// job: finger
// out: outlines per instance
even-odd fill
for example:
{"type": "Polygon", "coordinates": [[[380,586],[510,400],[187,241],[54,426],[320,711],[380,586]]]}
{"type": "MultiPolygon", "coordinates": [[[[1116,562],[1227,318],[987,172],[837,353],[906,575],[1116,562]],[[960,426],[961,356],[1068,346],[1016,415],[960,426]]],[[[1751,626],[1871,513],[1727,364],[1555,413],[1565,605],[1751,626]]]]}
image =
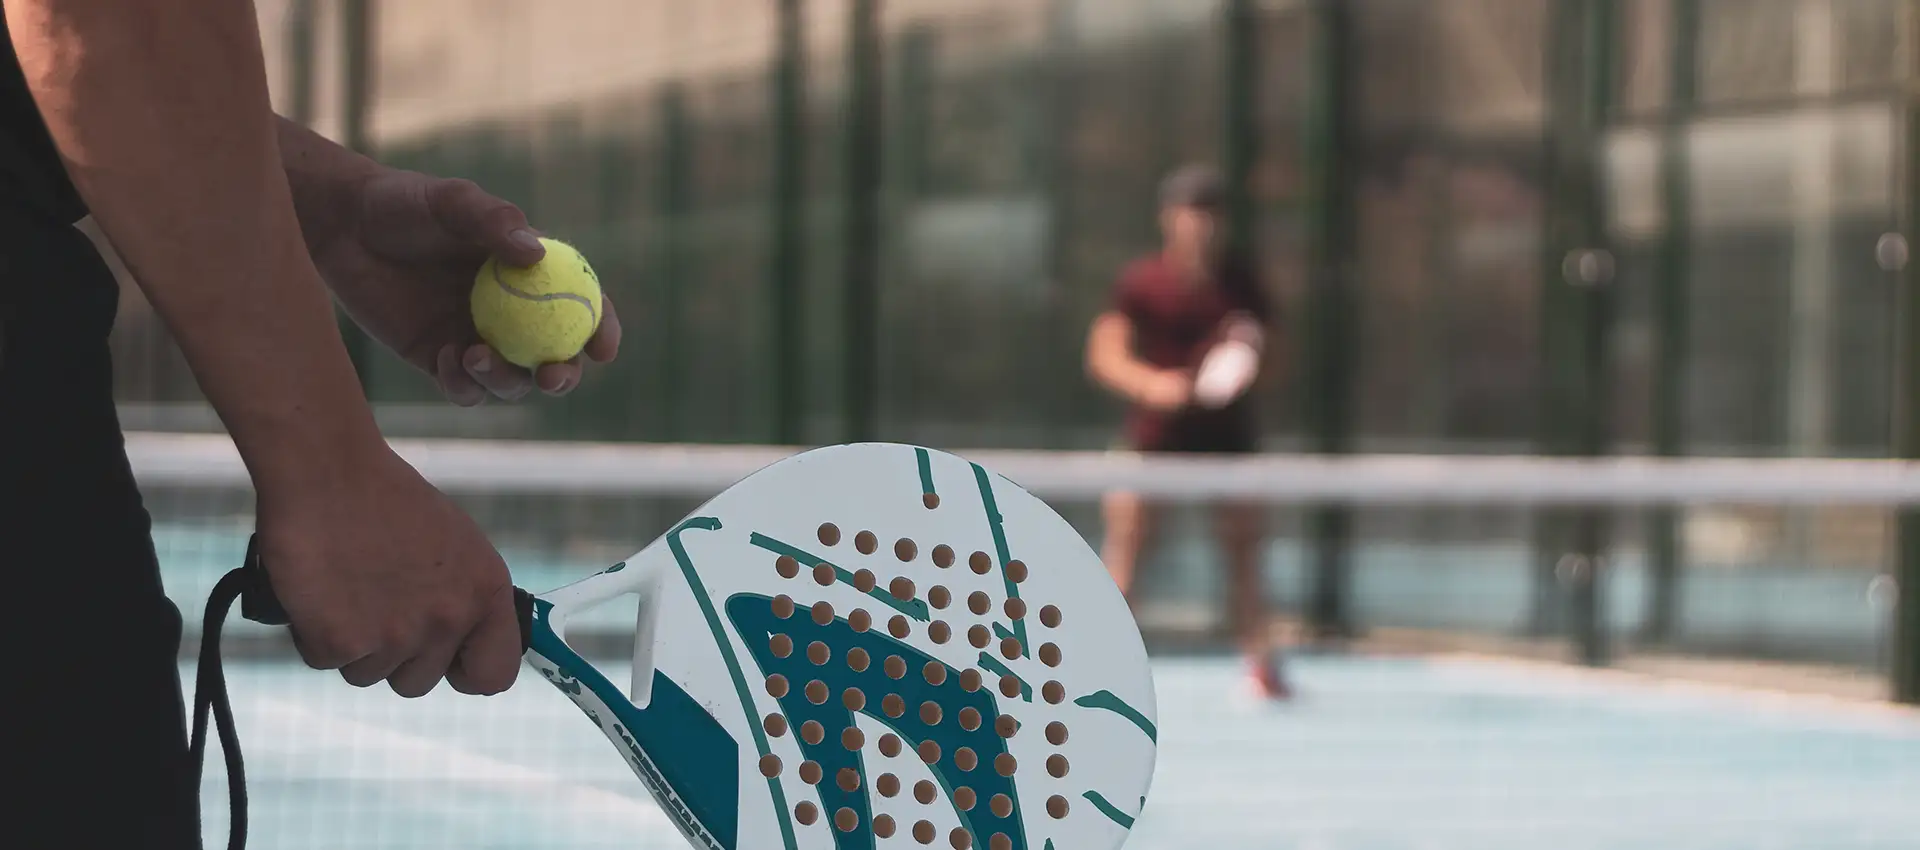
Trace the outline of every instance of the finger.
{"type": "Polygon", "coordinates": [[[544,393],[553,396],[563,396],[580,384],[582,369],[578,356],[572,360],[563,363],[543,364],[535,371],[535,382],[544,393]]]}
{"type": "Polygon", "coordinates": [[[313,670],[339,670],[369,654],[354,650],[347,644],[337,641],[313,639],[304,636],[299,624],[290,624],[289,633],[299,657],[313,670]]]}
{"type": "Polygon", "coordinates": [[[356,687],[365,688],[384,680],[400,667],[403,658],[400,654],[383,652],[367,656],[341,667],[339,672],[343,680],[356,687]]]}
{"type": "Polygon", "coordinates": [[[603,295],[603,316],[599,325],[586,344],[583,353],[594,362],[603,363],[611,362],[617,354],[622,334],[622,329],[617,313],[611,300],[603,295]]]}
{"type": "Polygon", "coordinates": [[[531,390],[533,383],[531,374],[526,370],[507,361],[488,345],[474,345],[467,349],[462,359],[468,374],[489,393],[508,401],[517,400],[531,390]]]}
{"type": "Polygon", "coordinates": [[[506,264],[521,267],[532,266],[545,256],[545,249],[528,223],[523,211],[513,204],[486,192],[473,182],[459,179],[437,181],[428,194],[429,206],[435,216],[456,238],[483,249],[506,264]]]}
{"type": "Polygon", "coordinates": [[[522,653],[521,636],[511,588],[504,588],[489,604],[486,615],[462,644],[447,675],[448,683],[463,694],[488,695],[503,692],[512,686],[519,672],[522,653]]]}
{"type": "Polygon", "coordinates": [[[436,366],[436,379],[443,392],[450,402],[463,407],[473,407],[484,403],[488,392],[468,373],[462,361],[459,346],[447,345],[438,350],[436,366]]]}
{"type": "Polygon", "coordinates": [[[431,642],[419,652],[391,672],[386,678],[390,687],[396,694],[405,698],[418,698],[431,692],[446,675],[458,648],[456,640],[443,638],[431,642]]]}

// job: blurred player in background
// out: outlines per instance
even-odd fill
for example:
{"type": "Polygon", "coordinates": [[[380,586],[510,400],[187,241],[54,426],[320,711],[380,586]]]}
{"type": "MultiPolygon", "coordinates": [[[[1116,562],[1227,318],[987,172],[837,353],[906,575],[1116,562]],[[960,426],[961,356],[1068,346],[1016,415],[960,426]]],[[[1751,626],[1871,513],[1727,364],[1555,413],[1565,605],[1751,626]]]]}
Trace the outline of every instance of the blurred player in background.
{"type": "MultiPolygon", "coordinates": [[[[463,693],[493,694],[511,686],[521,663],[509,570],[475,523],[388,446],[379,431],[336,324],[335,303],[458,404],[572,390],[582,378],[579,361],[520,371],[477,340],[467,304],[475,273],[489,256],[524,267],[544,254],[520,210],[468,183],[387,168],[272,114],[254,5],[238,0],[183,5],[155,0],[3,0],[0,31],[0,505],[0,557],[12,597],[6,643],[51,665],[9,699],[8,763],[23,780],[0,806],[15,846],[199,848],[198,759],[190,759],[179,675],[180,612],[164,593],[149,526],[118,425],[109,344],[119,285],[96,238],[109,243],[176,339],[252,476],[262,553],[304,661],[364,688],[384,681],[400,696],[421,697],[443,680],[463,693]]],[[[617,350],[618,325],[609,309],[587,356],[609,361],[617,350]]]]}
{"type": "MultiPolygon", "coordinates": [[[[1205,166],[1188,166],[1168,176],[1161,187],[1159,217],[1164,242],[1159,252],[1133,262],[1119,277],[1110,306],[1094,319],[1087,343],[1086,366],[1093,379],[1129,402],[1123,446],[1134,452],[1248,454],[1256,451],[1259,429],[1249,391],[1258,378],[1272,312],[1252,263],[1226,250],[1219,226],[1225,198],[1221,177],[1205,166]]],[[[1262,696],[1282,699],[1291,693],[1267,630],[1260,559],[1263,537],[1259,505],[1231,502],[1212,505],[1218,542],[1228,561],[1230,621],[1247,659],[1251,682],[1262,696]]],[[[1131,492],[1114,492],[1104,499],[1105,538],[1102,557],[1122,591],[1131,595],[1138,557],[1149,548],[1159,517],[1157,507],[1131,492]]]]}

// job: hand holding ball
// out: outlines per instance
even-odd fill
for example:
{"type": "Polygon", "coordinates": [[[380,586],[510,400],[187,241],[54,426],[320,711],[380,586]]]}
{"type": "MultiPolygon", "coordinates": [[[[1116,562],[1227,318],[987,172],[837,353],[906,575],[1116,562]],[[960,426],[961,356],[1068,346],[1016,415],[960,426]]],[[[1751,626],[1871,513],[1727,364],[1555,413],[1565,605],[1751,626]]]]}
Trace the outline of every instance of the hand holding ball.
{"type": "Polygon", "coordinates": [[[599,280],[583,256],[571,246],[557,240],[541,238],[547,254],[536,264],[525,269],[504,265],[490,258],[477,273],[471,300],[472,316],[479,335],[509,362],[531,370],[543,364],[565,362],[579,355],[600,324],[604,304],[599,280]]]}

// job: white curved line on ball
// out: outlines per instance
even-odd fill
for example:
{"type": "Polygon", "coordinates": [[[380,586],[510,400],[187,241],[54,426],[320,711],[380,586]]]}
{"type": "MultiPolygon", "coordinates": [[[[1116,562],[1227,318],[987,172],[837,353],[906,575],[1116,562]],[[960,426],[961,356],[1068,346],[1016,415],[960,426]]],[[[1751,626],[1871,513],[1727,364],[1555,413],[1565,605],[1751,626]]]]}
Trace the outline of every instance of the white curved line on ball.
{"type": "Polygon", "coordinates": [[[535,302],[566,301],[576,302],[587,309],[591,318],[597,323],[597,308],[587,297],[573,293],[559,293],[539,294],[527,292],[513,287],[500,278],[498,266],[493,266],[490,273],[497,286],[505,292],[515,297],[535,302]]]}

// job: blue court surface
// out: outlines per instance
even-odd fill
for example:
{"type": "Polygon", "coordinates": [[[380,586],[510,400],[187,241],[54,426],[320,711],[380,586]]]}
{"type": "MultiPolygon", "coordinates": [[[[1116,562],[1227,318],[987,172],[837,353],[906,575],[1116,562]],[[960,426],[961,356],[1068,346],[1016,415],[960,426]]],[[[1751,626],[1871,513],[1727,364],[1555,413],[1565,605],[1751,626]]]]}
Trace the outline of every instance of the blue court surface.
{"type": "MultiPolygon", "coordinates": [[[[1905,850],[1920,847],[1920,715],[1814,700],[1692,688],[1551,667],[1464,658],[1407,659],[1307,657],[1293,665],[1302,698],[1288,705],[1262,705],[1240,695],[1235,664],[1214,659],[1162,659],[1157,668],[1162,750],[1152,794],[1127,847],[1151,850],[1905,850]]],[[[686,848],[611,747],[565,698],[529,674],[508,694],[481,700],[442,689],[418,701],[404,701],[382,688],[360,690],[296,664],[233,662],[228,670],[252,791],[252,846],[267,848],[686,848]]],[[[225,777],[210,753],[205,794],[208,846],[225,846],[225,777]]],[[[615,663],[602,668],[617,683],[628,675],[615,663]]],[[[916,846],[902,834],[890,846],[916,846]]]]}

